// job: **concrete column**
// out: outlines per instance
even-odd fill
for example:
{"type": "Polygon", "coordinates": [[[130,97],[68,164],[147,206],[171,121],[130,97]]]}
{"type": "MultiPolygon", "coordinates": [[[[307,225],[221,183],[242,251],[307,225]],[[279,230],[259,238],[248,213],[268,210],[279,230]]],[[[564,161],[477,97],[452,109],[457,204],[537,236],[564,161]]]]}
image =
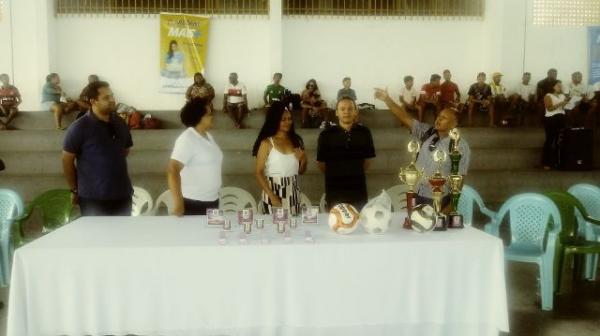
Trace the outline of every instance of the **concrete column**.
{"type": "Polygon", "coordinates": [[[271,74],[277,72],[282,72],[283,68],[282,49],[283,42],[282,11],[282,0],[270,0],[269,30],[270,40],[270,48],[269,52],[270,56],[270,64],[271,74]]]}

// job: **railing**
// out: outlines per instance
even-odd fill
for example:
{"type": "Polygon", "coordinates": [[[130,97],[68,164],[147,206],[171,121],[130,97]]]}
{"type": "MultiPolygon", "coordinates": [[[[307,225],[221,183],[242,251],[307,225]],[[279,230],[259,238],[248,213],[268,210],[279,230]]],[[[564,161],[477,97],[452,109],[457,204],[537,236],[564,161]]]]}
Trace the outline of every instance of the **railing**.
{"type": "Polygon", "coordinates": [[[283,0],[283,14],[289,16],[356,16],[379,17],[383,16],[396,17],[430,17],[434,18],[455,17],[459,17],[482,18],[484,11],[484,0],[283,0]]]}
{"type": "Polygon", "coordinates": [[[204,15],[269,15],[269,0],[55,0],[55,11],[56,15],[89,14],[156,14],[163,12],[182,13],[204,15]]]}

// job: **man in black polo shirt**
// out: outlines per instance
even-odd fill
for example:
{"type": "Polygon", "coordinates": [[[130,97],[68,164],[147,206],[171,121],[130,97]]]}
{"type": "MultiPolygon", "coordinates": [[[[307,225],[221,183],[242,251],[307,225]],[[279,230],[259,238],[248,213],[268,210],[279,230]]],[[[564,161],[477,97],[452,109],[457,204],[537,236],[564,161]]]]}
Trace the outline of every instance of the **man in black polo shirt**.
{"type": "Polygon", "coordinates": [[[552,68],[547,71],[547,77],[541,80],[537,84],[537,98],[538,102],[543,102],[545,95],[553,92],[553,85],[557,78],[557,69],[552,68]]]}
{"type": "Polygon", "coordinates": [[[375,157],[375,152],[372,137],[369,129],[356,123],[358,116],[358,111],[354,101],[348,97],[343,97],[338,102],[336,108],[336,115],[339,120],[339,125],[330,126],[321,132],[318,140],[317,159],[320,170],[325,174],[325,191],[328,208],[340,203],[350,203],[360,211],[367,201],[367,193],[365,172],[369,165],[369,159],[375,157]]]}
{"type": "Polygon", "coordinates": [[[82,216],[127,216],[131,214],[133,188],[128,174],[126,158],[130,149],[133,145],[131,135],[123,120],[115,114],[116,106],[113,94],[108,83],[101,81],[88,84],[88,94],[91,110],[71,125],[68,130],[63,144],[63,168],[66,179],[73,195],[74,203],[79,202],[82,216]]]}

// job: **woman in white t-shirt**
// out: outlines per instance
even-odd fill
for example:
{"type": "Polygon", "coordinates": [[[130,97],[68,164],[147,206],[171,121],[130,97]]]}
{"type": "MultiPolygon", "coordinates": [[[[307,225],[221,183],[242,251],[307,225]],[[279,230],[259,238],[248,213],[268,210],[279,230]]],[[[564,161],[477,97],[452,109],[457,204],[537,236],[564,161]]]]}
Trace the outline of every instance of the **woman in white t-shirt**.
{"type": "Polygon", "coordinates": [[[553,91],[547,94],[544,98],[545,111],[544,126],[546,138],[543,149],[542,163],[545,170],[549,170],[558,167],[558,141],[561,130],[565,128],[565,112],[564,107],[567,105],[570,98],[566,97],[562,92],[562,82],[556,79],[552,84],[553,91]]]}
{"type": "Polygon", "coordinates": [[[305,173],[307,161],[302,139],[295,131],[290,111],[281,102],[275,101],[269,108],[262,128],[255,142],[252,153],[256,158],[256,179],[262,190],[262,204],[264,213],[272,213],[272,207],[282,207],[289,210],[292,216],[298,215],[300,211],[300,192],[298,175],[305,173]]]}
{"type": "Polygon", "coordinates": [[[213,114],[211,106],[206,100],[198,99],[193,99],[182,108],[180,116],[183,124],[188,127],[177,139],[168,165],[168,184],[174,200],[174,207],[173,214],[178,216],[187,215],[206,215],[206,208],[218,208],[219,204],[218,195],[222,182],[221,172],[223,153],[207,129],[213,128],[213,114]]]}

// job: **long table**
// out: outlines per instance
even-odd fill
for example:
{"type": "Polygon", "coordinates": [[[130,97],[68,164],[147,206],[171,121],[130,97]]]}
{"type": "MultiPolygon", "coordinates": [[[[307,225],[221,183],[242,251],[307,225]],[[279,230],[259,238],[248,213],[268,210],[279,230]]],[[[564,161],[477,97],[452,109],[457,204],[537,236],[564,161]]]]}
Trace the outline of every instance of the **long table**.
{"type": "Polygon", "coordinates": [[[9,302],[7,336],[44,335],[206,335],[293,336],[461,335],[486,336],[509,330],[502,241],[473,228],[422,234],[400,228],[403,214],[395,214],[392,227],[384,235],[369,235],[359,228],[351,235],[339,235],[328,229],[326,215],[319,215],[319,225],[304,225],[292,231],[289,238],[278,234],[268,218],[263,230],[254,229],[244,242],[239,235],[241,229],[234,220],[234,231],[226,233],[226,241],[219,241],[221,229],[207,226],[205,217],[88,217],[79,219],[17,250],[14,255],[9,302]],[[305,231],[311,231],[313,242],[305,239],[305,231]]]}

